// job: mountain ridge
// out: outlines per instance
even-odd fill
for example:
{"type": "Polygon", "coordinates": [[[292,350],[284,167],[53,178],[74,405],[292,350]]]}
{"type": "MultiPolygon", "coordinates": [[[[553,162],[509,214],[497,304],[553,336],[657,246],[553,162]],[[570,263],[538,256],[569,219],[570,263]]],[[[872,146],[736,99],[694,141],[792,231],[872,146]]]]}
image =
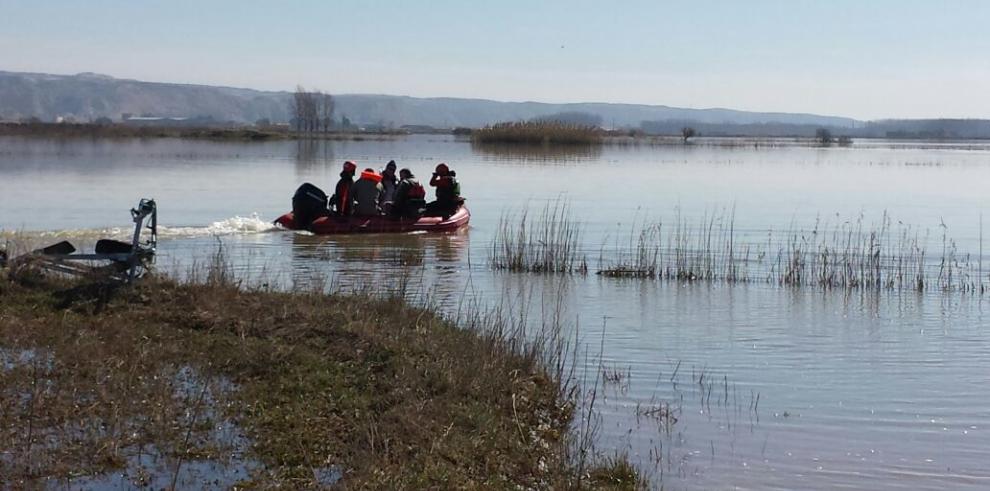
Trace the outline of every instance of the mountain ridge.
{"type": "MultiPolygon", "coordinates": [[[[124,113],[174,117],[208,117],[218,120],[249,124],[260,119],[288,121],[289,91],[267,91],[240,87],[134,80],[90,72],[68,75],[28,72],[0,71],[0,119],[11,120],[33,117],[51,121],[61,117],[84,121],[104,117],[119,120],[124,113]]],[[[438,97],[418,97],[403,95],[350,93],[335,95],[337,117],[346,116],[357,124],[379,124],[388,126],[421,125],[452,128],[457,126],[478,127],[502,121],[525,120],[569,112],[589,113],[599,117],[607,127],[637,128],[643,121],[678,121],[714,124],[746,124],[779,123],[853,128],[864,123],[851,118],[803,113],[745,111],[721,107],[695,108],[627,103],[587,102],[552,103],[535,101],[504,101],[480,98],[438,97]]]]}

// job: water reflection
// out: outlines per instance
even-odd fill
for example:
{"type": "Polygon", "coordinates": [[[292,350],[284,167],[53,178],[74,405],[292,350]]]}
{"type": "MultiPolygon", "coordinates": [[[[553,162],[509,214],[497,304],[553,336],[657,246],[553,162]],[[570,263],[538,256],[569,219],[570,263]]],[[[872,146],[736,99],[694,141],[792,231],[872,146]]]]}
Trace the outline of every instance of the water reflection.
{"type": "Polygon", "coordinates": [[[311,174],[315,168],[335,163],[334,148],[332,142],[325,140],[300,139],[295,141],[294,155],[294,159],[297,175],[302,176],[311,174]]]}
{"type": "Polygon", "coordinates": [[[323,236],[304,233],[291,234],[291,277],[294,285],[312,285],[316,282],[331,282],[333,286],[344,290],[381,289],[415,286],[414,294],[425,294],[427,287],[442,303],[455,300],[453,296],[463,290],[463,277],[469,274],[470,262],[466,256],[470,245],[468,228],[449,234],[384,234],[323,236]]]}
{"type": "Polygon", "coordinates": [[[560,164],[594,160],[600,158],[602,151],[602,145],[560,145],[556,146],[544,145],[530,145],[483,143],[471,142],[471,150],[481,156],[484,160],[522,165],[543,164],[560,164]]]}

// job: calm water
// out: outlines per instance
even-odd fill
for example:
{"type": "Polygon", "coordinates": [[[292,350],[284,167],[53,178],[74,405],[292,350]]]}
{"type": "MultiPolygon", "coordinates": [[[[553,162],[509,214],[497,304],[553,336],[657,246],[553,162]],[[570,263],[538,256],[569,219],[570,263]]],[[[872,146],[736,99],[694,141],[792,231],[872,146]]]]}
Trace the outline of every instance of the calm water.
{"type": "Polygon", "coordinates": [[[159,267],[179,270],[211,256],[219,239],[240,274],[286,286],[303,285],[325,278],[342,285],[389,285],[404,277],[449,310],[473,301],[527,311],[536,319],[559,303],[570,326],[577,323],[586,358],[578,372],[592,386],[602,367],[612,376],[598,392],[599,449],[629,453],[668,488],[832,489],[837,488],[990,488],[990,317],[987,298],[958,292],[844,291],[782,287],[770,284],[685,283],[581,276],[540,276],[491,272],[487,258],[500,216],[528,206],[532,212],[553,200],[566,200],[583,228],[581,247],[591,263],[628,253],[629,235],[636,225],[652,221],[699,223],[704,216],[731,217],[740,242],[759,243],[774,232],[882,223],[885,212],[893,228],[910,227],[938,262],[945,241],[972,265],[980,262],[982,218],[990,179],[990,145],[872,142],[827,149],[780,145],[629,147],[565,155],[494,151],[444,137],[419,136],[386,142],[272,143],[219,143],[170,140],[70,141],[0,139],[0,230],[19,241],[47,241],[59,234],[84,244],[129,224],[128,209],[142,197],[156,197],[164,229],[159,267]],[[319,237],[269,229],[267,222],[288,210],[293,189],[306,180],[331,190],[343,159],[378,168],[391,158],[423,177],[441,160],[456,169],[473,215],[470,229],[453,235],[319,237]]]}

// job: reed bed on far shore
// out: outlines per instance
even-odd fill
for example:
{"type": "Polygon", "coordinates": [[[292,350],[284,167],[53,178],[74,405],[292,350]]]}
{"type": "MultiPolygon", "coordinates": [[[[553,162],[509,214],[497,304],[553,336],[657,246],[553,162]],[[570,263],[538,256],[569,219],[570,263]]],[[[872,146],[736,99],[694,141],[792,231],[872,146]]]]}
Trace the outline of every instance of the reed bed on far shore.
{"type": "Polygon", "coordinates": [[[558,200],[546,204],[540,214],[535,220],[530,218],[528,209],[524,208],[518,215],[506,214],[501,217],[489,257],[489,263],[493,269],[517,272],[548,273],[588,273],[587,259],[580,249],[581,228],[570,213],[570,207],[566,202],[558,200]]]}
{"type": "Polygon", "coordinates": [[[532,122],[514,122],[498,123],[472,132],[471,137],[473,142],[485,144],[566,145],[597,145],[603,142],[603,132],[598,128],[591,126],[564,123],[553,121],[546,122],[540,121],[532,122]]]}
{"type": "Polygon", "coordinates": [[[635,240],[631,240],[628,247],[600,257],[597,274],[607,277],[686,281],[757,282],[795,287],[818,287],[826,289],[867,289],[909,291],[952,291],[984,293],[990,286],[979,257],[959,252],[955,241],[950,238],[944,225],[935,238],[938,242],[937,250],[928,251],[933,233],[897,222],[896,226],[886,212],[877,223],[867,223],[862,216],[852,220],[840,220],[833,224],[819,220],[809,229],[792,228],[783,232],[767,231],[764,240],[754,240],[751,233],[742,239],[735,224],[734,211],[727,210],[720,213],[706,214],[694,222],[679,215],[668,225],[658,222],[644,226],[635,240]]]}

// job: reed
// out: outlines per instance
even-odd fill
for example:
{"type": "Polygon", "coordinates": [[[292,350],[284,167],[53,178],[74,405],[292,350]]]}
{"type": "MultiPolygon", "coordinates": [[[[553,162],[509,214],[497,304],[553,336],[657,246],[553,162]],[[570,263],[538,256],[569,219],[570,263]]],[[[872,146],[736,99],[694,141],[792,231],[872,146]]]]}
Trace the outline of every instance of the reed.
{"type": "Polygon", "coordinates": [[[530,218],[528,208],[524,208],[519,214],[504,214],[500,219],[488,262],[493,269],[517,272],[550,273],[586,273],[588,269],[586,258],[580,249],[581,228],[571,215],[569,205],[564,201],[556,200],[546,204],[536,220],[530,218]]]}
{"type": "Polygon", "coordinates": [[[609,260],[605,259],[605,250],[601,252],[599,260],[599,269],[596,274],[616,278],[631,278],[654,279],[659,277],[661,267],[660,262],[661,249],[659,244],[662,230],[662,224],[645,225],[637,236],[630,235],[630,248],[631,254],[615,253],[609,255],[609,260]]]}
{"type": "Polygon", "coordinates": [[[553,121],[545,122],[535,121],[533,122],[512,122],[498,123],[472,132],[471,137],[473,142],[487,144],[559,145],[597,145],[603,143],[603,132],[597,127],[565,123],[553,121]]]}
{"type": "Polygon", "coordinates": [[[932,233],[898,222],[896,226],[886,211],[876,223],[867,223],[862,215],[852,220],[838,220],[832,224],[819,220],[810,228],[791,227],[783,232],[768,230],[762,240],[752,233],[740,235],[735,224],[734,210],[724,210],[689,220],[676,213],[672,223],[666,226],[661,222],[643,225],[637,238],[626,248],[617,248],[609,253],[610,261],[601,260],[597,273],[602,276],[681,281],[758,282],[790,287],[817,287],[830,290],[953,291],[979,294],[987,290],[988,279],[983,276],[981,259],[960,252],[956,243],[948,234],[948,226],[940,225],[938,248],[933,252],[928,249],[932,233]]]}

